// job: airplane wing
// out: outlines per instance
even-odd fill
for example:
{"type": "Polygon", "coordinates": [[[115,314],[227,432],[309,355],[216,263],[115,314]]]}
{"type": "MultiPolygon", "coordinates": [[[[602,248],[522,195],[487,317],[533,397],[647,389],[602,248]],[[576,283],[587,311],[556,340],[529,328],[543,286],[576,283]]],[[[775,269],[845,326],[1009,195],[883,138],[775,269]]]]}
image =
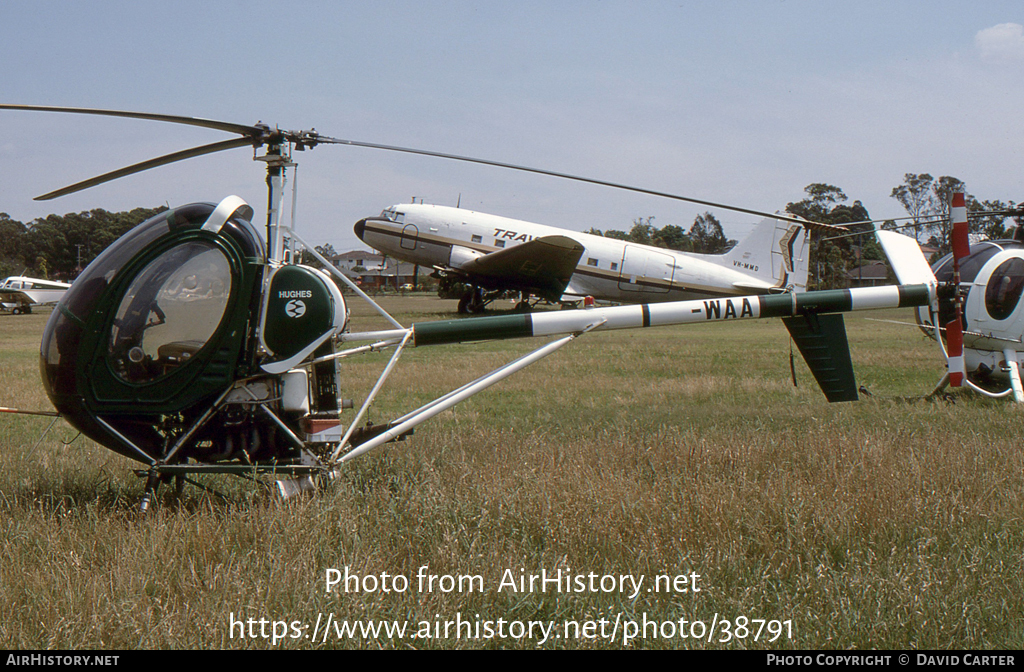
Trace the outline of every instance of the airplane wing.
{"type": "Polygon", "coordinates": [[[15,303],[21,305],[31,305],[37,303],[34,299],[23,291],[15,290],[0,290],[0,302],[5,303],[15,303]]]}
{"type": "Polygon", "coordinates": [[[476,284],[492,289],[504,289],[528,292],[556,302],[563,294],[585,248],[582,244],[566,236],[553,235],[541,237],[517,246],[483,255],[475,256],[459,264],[455,269],[476,284]]]}

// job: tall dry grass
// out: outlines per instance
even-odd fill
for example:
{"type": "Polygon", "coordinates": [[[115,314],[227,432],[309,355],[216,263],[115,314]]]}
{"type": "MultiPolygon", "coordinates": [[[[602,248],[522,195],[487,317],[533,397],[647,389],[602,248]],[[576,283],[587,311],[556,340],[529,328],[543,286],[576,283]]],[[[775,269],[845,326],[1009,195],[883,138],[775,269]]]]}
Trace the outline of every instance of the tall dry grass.
{"type": "MultiPolygon", "coordinates": [[[[875,395],[855,404],[827,405],[801,363],[792,387],[787,336],[778,321],[586,335],[543,361],[422,426],[410,440],[384,447],[348,465],[333,485],[315,497],[282,503],[240,478],[207,481],[232,498],[230,503],[189,488],[178,501],[165,492],[158,507],[143,519],[135,512],[142,489],[129,461],[84,440],[60,424],[34,447],[46,419],[0,417],[0,646],[15,648],[268,647],[269,640],[239,637],[228,618],[314,622],[320,614],[347,619],[469,620],[700,619],[747,617],[791,622],[792,636],[770,641],[637,637],[632,647],[819,648],[1018,648],[1022,643],[1020,615],[1024,609],[1022,502],[1021,409],[964,395],[956,403],[916,401],[942,374],[934,346],[913,329],[852,316],[847,321],[858,377],[875,395]],[[700,593],[514,593],[496,590],[504,572],[558,570],[617,575],[700,574],[700,593]],[[424,564],[434,574],[482,576],[483,592],[325,592],[325,570],[348,567],[361,575],[400,574],[413,578],[424,564]]],[[[375,422],[394,417],[540,344],[523,341],[426,348],[406,354],[373,412],[375,422]]],[[[45,316],[0,317],[2,405],[43,408],[35,352],[45,316]]],[[[277,647],[535,647],[537,639],[398,639],[281,639],[277,647]]],[[[447,316],[451,303],[410,297],[387,305],[404,323],[447,316]]],[[[384,360],[374,355],[343,365],[350,395],[361,400],[384,360]]],[[[619,639],[550,638],[543,647],[622,647],[619,639]]],[[[356,319],[373,322],[355,305],[356,319]]]]}

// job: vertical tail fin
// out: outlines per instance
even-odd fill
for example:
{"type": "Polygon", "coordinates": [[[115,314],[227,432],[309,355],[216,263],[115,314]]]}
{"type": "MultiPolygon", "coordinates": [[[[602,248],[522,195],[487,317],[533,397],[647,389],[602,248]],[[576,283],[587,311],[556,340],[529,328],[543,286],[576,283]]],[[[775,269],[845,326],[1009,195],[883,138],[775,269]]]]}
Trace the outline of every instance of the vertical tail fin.
{"type": "Polygon", "coordinates": [[[766,218],[759,223],[747,237],[722,256],[723,264],[750,274],[782,290],[791,289],[802,292],[807,288],[809,243],[806,227],[770,218],[766,218]]]}

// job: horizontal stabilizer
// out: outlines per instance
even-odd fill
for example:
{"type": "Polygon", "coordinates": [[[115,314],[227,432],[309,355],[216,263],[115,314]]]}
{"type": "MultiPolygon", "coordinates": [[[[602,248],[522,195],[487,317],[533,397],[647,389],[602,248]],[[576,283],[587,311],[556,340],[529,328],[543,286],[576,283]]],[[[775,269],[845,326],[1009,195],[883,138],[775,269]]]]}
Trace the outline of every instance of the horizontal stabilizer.
{"type": "Polygon", "coordinates": [[[842,314],[822,314],[808,313],[802,316],[784,317],[783,321],[824,394],[829,402],[858,401],[858,395],[843,318],[842,314]]]}
{"type": "Polygon", "coordinates": [[[901,284],[923,284],[934,285],[937,281],[917,241],[907,236],[890,231],[878,230],[876,236],[901,284]]]}

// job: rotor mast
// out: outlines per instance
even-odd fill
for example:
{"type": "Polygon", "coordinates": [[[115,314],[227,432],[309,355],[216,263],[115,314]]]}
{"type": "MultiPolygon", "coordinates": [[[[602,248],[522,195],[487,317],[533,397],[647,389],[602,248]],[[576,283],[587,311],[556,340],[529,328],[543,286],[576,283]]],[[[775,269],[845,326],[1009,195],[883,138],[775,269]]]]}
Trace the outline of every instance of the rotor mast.
{"type": "Polygon", "coordinates": [[[288,140],[282,133],[273,133],[266,141],[266,151],[264,155],[255,157],[256,160],[263,161],[267,163],[267,175],[266,182],[268,189],[267,220],[267,263],[281,263],[284,259],[284,237],[281,224],[281,209],[284,197],[285,169],[297,165],[291,160],[290,153],[286,148],[288,140]]]}

